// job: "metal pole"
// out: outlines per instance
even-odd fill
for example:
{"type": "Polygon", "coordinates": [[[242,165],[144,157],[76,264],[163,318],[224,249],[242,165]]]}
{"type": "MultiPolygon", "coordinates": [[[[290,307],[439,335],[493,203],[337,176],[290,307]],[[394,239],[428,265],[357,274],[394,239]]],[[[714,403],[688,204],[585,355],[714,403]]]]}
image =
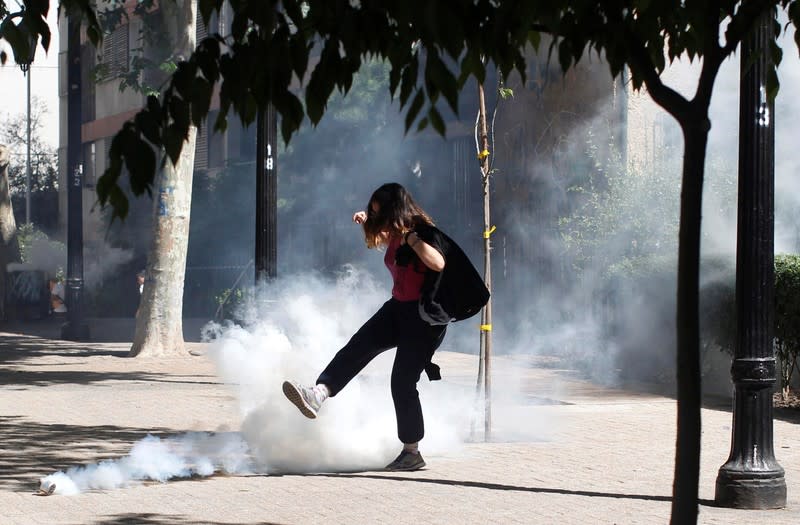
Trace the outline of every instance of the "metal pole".
{"type": "Polygon", "coordinates": [[[772,27],[775,13],[770,9],[762,14],[755,27],[742,43],[740,83],[739,178],[736,290],[737,332],[735,353],[731,371],[734,387],[732,443],[729,459],[719,470],[716,482],[716,502],[721,506],[750,509],[784,508],[786,504],[787,490],[783,470],[774,457],[772,391],[776,376],[776,363],[773,349],[774,327],[774,104],[768,97],[766,90],[768,70],[772,67],[769,46],[774,34],[772,27]]]}
{"type": "Polygon", "coordinates": [[[68,103],[67,112],[67,204],[68,208],[67,227],[67,268],[66,291],[67,321],[62,327],[61,334],[63,339],[81,341],[89,339],[89,327],[84,323],[82,307],[83,279],[83,226],[82,201],[83,179],[81,125],[82,121],[81,106],[81,86],[80,17],[68,14],[67,21],[68,28],[67,61],[68,103]]]}
{"type": "Polygon", "coordinates": [[[30,224],[31,220],[31,69],[30,65],[26,73],[27,79],[27,149],[26,172],[26,224],[30,224]]]}
{"type": "Polygon", "coordinates": [[[257,149],[256,168],[256,225],[255,254],[255,277],[256,283],[277,277],[277,119],[274,107],[270,102],[266,109],[258,111],[256,134],[257,149]]]}

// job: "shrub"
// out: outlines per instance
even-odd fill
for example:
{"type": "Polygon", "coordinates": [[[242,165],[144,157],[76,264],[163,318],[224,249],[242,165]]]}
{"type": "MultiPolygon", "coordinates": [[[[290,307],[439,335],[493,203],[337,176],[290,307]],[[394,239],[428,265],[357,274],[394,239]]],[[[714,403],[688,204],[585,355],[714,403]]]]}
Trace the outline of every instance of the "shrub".
{"type": "MultiPolygon", "coordinates": [[[[800,255],[779,254],[775,256],[774,350],[779,362],[780,381],[783,397],[788,396],[790,384],[795,372],[800,373],[798,358],[800,354],[800,255]]],[[[702,281],[700,293],[700,318],[702,351],[706,352],[714,347],[733,355],[736,335],[735,314],[735,269],[722,258],[705,258],[702,263],[702,281]]],[[[615,309],[610,318],[619,320],[623,315],[624,303],[633,293],[648,299],[643,302],[653,308],[654,290],[664,290],[670,276],[674,279],[674,262],[662,257],[639,257],[624,259],[610,268],[608,282],[618,300],[612,301],[610,306],[615,309]]],[[[610,327],[610,337],[617,339],[624,336],[625,326],[610,327]]]]}
{"type": "Polygon", "coordinates": [[[779,254],[775,258],[775,350],[780,362],[781,388],[784,399],[788,396],[790,383],[795,370],[800,370],[797,365],[798,355],[800,351],[800,255],[779,254]]]}

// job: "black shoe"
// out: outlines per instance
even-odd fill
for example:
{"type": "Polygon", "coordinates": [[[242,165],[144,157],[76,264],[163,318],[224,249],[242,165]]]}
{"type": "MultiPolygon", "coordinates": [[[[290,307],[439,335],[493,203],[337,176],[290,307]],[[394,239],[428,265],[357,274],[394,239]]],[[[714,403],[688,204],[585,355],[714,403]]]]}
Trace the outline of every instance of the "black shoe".
{"type": "Polygon", "coordinates": [[[385,471],[415,471],[423,468],[426,464],[420,453],[413,453],[406,450],[403,450],[395,460],[385,467],[385,471]]]}

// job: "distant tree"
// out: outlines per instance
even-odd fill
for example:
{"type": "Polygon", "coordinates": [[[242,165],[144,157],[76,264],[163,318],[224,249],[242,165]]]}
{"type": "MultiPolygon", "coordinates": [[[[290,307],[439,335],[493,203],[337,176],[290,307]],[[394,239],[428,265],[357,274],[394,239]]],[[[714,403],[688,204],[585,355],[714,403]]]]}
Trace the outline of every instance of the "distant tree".
{"type": "MultiPolygon", "coordinates": [[[[45,142],[41,134],[44,120],[49,112],[45,103],[40,98],[33,96],[31,103],[31,192],[54,191],[58,189],[58,159],[57,148],[45,142]]],[[[12,195],[24,194],[26,190],[27,156],[27,113],[18,113],[11,115],[0,115],[0,143],[5,143],[10,149],[11,156],[9,166],[9,190],[12,195]]]]}

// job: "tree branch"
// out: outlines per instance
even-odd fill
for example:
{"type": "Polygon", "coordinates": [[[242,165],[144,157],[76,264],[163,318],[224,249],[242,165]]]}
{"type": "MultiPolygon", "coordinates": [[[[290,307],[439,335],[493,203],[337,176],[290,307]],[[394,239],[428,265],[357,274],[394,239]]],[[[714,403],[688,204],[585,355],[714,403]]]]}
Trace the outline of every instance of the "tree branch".
{"type": "Polygon", "coordinates": [[[701,72],[694,97],[692,102],[699,104],[706,108],[709,106],[715,79],[722,62],[727,55],[719,44],[720,5],[718,0],[709,3],[704,18],[704,32],[703,51],[701,72]]]}
{"type": "Polygon", "coordinates": [[[644,82],[648,91],[655,102],[683,124],[690,114],[690,102],[679,93],[662,82],[655,65],[646,50],[640,38],[626,24],[625,29],[625,39],[629,46],[631,59],[629,65],[635,76],[639,76],[644,82]]]}

